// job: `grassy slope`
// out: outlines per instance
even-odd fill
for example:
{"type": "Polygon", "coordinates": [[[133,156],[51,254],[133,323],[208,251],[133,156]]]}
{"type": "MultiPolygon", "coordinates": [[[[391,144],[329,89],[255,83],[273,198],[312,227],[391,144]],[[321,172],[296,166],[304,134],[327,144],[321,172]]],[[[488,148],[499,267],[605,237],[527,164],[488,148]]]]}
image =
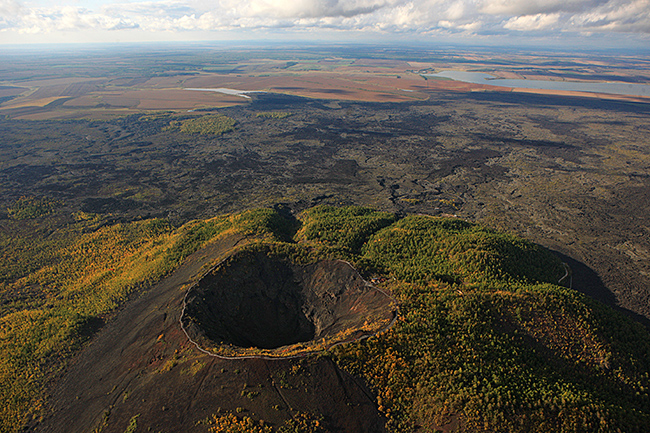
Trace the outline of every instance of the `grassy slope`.
{"type": "MultiPolygon", "coordinates": [[[[295,240],[313,247],[316,254],[343,257],[384,280],[383,286],[399,299],[402,309],[396,326],[376,338],[336,348],[330,354],[344,368],[364,376],[377,395],[379,408],[386,414],[394,431],[410,431],[421,425],[431,432],[452,420],[468,431],[647,431],[650,426],[649,376],[650,338],[645,328],[575,292],[553,284],[565,273],[561,263],[547,251],[521,239],[458,220],[413,216],[399,220],[393,215],[360,208],[318,207],[306,211],[295,240]]],[[[63,217],[55,213],[26,220],[5,220],[7,229],[0,238],[4,259],[0,268],[0,288],[5,301],[0,308],[0,431],[17,431],[32,413],[37,413],[46,385],[103,320],[133,293],[147,287],[177,266],[186,256],[225,231],[234,230],[279,241],[289,241],[294,227],[272,210],[261,210],[189,223],[176,230],[160,219],[107,226],[91,215],[79,214],[65,226],[63,217]]]]}
{"type": "Polygon", "coordinates": [[[175,130],[188,134],[215,135],[220,135],[227,132],[233,131],[236,123],[235,119],[222,115],[208,115],[195,118],[180,120],[172,120],[166,130],[172,131],[175,130]]]}
{"type": "Polygon", "coordinates": [[[306,213],[302,230],[308,239],[324,242],[333,248],[345,251],[355,250],[361,239],[363,246],[354,259],[357,265],[386,278],[384,285],[401,302],[401,317],[395,327],[377,338],[337,348],[332,353],[342,367],[364,376],[378,396],[378,404],[395,431],[411,431],[419,426],[431,431],[458,423],[464,431],[558,431],[572,432],[647,431],[650,426],[650,400],[648,394],[650,363],[650,335],[641,326],[576,292],[553,284],[565,274],[560,261],[542,248],[513,236],[496,232],[459,220],[418,216],[407,217],[369,235],[366,226],[382,215],[371,211],[364,215],[366,225],[359,220],[358,209],[321,208],[306,213]],[[324,235],[321,230],[312,230],[311,225],[330,229],[345,236],[324,235]]]}

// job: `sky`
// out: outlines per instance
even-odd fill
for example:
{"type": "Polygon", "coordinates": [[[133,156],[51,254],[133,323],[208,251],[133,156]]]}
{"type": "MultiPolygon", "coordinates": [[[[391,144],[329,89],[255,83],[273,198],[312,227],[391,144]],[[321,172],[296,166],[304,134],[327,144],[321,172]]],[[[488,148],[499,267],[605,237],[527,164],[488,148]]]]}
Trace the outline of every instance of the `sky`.
{"type": "Polygon", "coordinates": [[[596,47],[650,49],[650,0],[145,0],[0,0],[0,44],[119,42],[272,39],[282,40],[341,41],[464,41],[487,45],[523,43],[566,45],[579,44],[596,47]]]}

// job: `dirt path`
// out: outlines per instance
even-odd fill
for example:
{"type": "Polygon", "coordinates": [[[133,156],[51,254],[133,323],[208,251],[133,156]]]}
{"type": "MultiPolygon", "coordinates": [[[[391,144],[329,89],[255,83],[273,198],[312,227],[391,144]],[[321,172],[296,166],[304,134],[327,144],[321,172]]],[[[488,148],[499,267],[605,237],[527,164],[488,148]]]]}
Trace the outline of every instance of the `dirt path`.
{"type": "Polygon", "coordinates": [[[80,353],[52,394],[50,414],[35,430],[54,433],[92,431],[92,426],[98,423],[106,411],[115,406],[118,398],[122,398],[129,386],[152,359],[142,359],[147,354],[151,354],[158,342],[159,336],[173,333],[178,322],[179,306],[184,293],[180,288],[201,273],[203,266],[229,251],[243,239],[239,236],[229,236],[221,239],[191,256],[173,273],[123,309],[93,340],[89,346],[80,353]]]}
{"type": "Polygon", "coordinates": [[[563,267],[565,271],[565,273],[558,281],[557,285],[562,285],[564,280],[568,277],[569,277],[569,288],[574,288],[572,287],[573,285],[572,276],[570,275],[571,269],[567,263],[563,262],[562,263],[563,267]]]}

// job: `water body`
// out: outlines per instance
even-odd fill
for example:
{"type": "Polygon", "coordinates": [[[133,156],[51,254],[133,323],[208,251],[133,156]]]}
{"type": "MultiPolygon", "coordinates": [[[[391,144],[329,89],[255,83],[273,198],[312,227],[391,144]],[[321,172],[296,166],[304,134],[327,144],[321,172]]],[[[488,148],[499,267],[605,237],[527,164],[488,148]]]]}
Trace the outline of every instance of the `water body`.
{"type": "Polygon", "coordinates": [[[202,91],[222,93],[232,95],[239,96],[248,99],[252,99],[246,94],[253,93],[266,93],[261,91],[243,91],[234,89],[224,88],[187,88],[184,90],[197,91],[202,91]]]}
{"type": "Polygon", "coordinates": [[[432,77],[449,78],[455,80],[469,83],[489,85],[502,87],[536,89],[589,92],[637,96],[650,97],[650,85],[630,83],[608,82],[581,82],[559,81],[550,81],[519,79],[500,79],[486,73],[457,71],[445,71],[440,73],[426,75],[432,77]]]}

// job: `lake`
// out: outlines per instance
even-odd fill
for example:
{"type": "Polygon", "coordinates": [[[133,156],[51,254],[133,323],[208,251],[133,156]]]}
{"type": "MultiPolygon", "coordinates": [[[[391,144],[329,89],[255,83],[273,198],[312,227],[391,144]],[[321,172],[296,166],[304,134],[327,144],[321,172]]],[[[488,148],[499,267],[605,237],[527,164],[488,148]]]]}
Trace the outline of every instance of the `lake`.
{"type": "Polygon", "coordinates": [[[643,84],[612,82],[581,82],[559,81],[528,80],[526,79],[500,79],[486,73],[457,71],[445,71],[435,74],[429,74],[426,76],[433,77],[449,78],[458,81],[471,83],[513,88],[542,89],[548,90],[571,91],[602,93],[650,97],[650,85],[643,84]]]}

